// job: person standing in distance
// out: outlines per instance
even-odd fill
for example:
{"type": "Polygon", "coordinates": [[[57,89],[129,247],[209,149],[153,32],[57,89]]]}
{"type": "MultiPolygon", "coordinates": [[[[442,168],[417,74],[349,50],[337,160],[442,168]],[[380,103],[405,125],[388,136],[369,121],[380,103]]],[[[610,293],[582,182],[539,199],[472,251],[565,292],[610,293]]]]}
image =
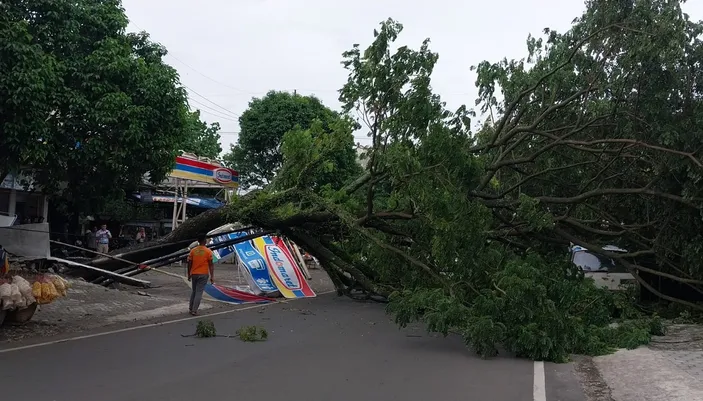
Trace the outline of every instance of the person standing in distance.
{"type": "Polygon", "coordinates": [[[145,242],[146,238],[145,228],[143,227],[139,227],[137,233],[135,237],[135,240],[137,243],[141,243],[145,242]]]}
{"type": "MultiPolygon", "coordinates": [[[[86,240],[87,248],[92,251],[97,251],[97,239],[96,237],[97,227],[93,227],[92,229],[86,232],[86,240]]],[[[89,256],[93,257],[94,255],[90,254],[89,256]]]]}
{"type": "Polygon", "coordinates": [[[188,265],[188,279],[191,283],[192,289],[189,306],[189,311],[191,315],[196,316],[201,301],[204,289],[209,279],[212,284],[214,284],[214,272],[213,253],[210,249],[206,247],[206,243],[207,239],[205,235],[201,235],[198,239],[199,245],[193,248],[190,252],[187,259],[188,265]]]}
{"type": "Polygon", "coordinates": [[[112,237],[111,233],[107,228],[106,224],[102,224],[100,229],[95,233],[95,235],[97,242],[97,252],[105,254],[109,253],[109,242],[112,237]]]}

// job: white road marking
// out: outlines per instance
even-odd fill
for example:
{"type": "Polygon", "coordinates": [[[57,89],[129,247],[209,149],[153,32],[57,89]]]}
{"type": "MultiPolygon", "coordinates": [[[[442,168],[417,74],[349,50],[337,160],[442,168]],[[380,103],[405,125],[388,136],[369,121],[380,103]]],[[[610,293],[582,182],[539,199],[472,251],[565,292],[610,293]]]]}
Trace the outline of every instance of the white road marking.
{"type": "MultiPolygon", "coordinates": [[[[286,299],[276,303],[258,304],[242,308],[229,310],[207,314],[200,316],[193,316],[161,322],[131,327],[98,333],[78,336],[41,343],[33,344],[11,348],[4,349],[0,349],[0,354],[40,347],[67,342],[75,341],[114,334],[148,328],[183,322],[215,316],[238,312],[248,310],[299,300],[305,298],[299,298],[295,299],[286,299]]],[[[316,294],[319,295],[324,295],[336,292],[336,290],[332,290],[316,294]]]]}
{"type": "Polygon", "coordinates": [[[544,361],[534,361],[534,368],[533,401],[546,401],[546,382],[544,365],[544,361]]]}

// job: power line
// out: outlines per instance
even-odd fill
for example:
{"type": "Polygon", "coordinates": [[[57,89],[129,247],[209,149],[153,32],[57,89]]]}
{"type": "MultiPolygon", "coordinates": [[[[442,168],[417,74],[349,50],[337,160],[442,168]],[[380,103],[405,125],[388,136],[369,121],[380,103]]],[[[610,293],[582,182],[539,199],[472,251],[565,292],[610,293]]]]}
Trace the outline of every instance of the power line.
{"type": "MultiPolygon", "coordinates": [[[[198,96],[207,102],[223,110],[223,111],[216,110],[189,96],[189,100],[199,105],[204,108],[203,112],[207,113],[227,121],[238,123],[241,115],[226,108],[214,102],[186,85],[182,85],[189,91],[198,96]]],[[[242,94],[253,95],[269,93],[268,91],[256,93],[242,90],[217,80],[199,71],[171,53],[168,53],[171,57],[190,69],[207,79],[222,86],[236,91],[242,94]]],[[[295,93],[299,90],[306,92],[339,92],[339,89],[331,90],[325,90],[294,89],[291,91],[295,93]]],[[[224,135],[239,135],[239,132],[229,131],[222,131],[217,134],[224,135]]],[[[369,136],[354,136],[354,140],[370,140],[369,136]]],[[[130,21],[138,28],[144,31],[146,31],[134,22],[134,21],[130,21]]],[[[285,91],[291,92],[290,89],[285,91]]]]}
{"type": "MultiPolygon", "coordinates": [[[[240,94],[253,96],[258,95],[266,95],[270,90],[259,92],[253,92],[240,89],[215,79],[203,73],[169,52],[167,55],[171,57],[193,71],[207,79],[224,87],[234,90],[240,94]]],[[[315,89],[296,88],[292,89],[276,90],[280,91],[294,92],[298,91],[314,93],[326,93],[339,92],[339,89],[315,89]]],[[[201,97],[210,103],[224,110],[230,114],[234,114],[238,119],[239,115],[213,102],[206,97],[196,92],[190,88],[184,85],[189,90],[201,97]]],[[[451,92],[442,94],[444,96],[456,96],[475,95],[475,92],[451,92]]],[[[141,30],[146,31],[138,25],[131,19],[130,22],[141,30]]],[[[230,94],[223,94],[221,95],[210,95],[213,96],[230,97],[230,94]]]]}
{"type": "MultiPolygon", "coordinates": [[[[218,112],[233,119],[228,120],[230,121],[237,122],[240,115],[212,101],[206,97],[202,95],[193,89],[183,84],[184,88],[203,99],[209,103],[225,111],[223,112],[218,112]]],[[[212,80],[213,79],[208,77],[175,56],[171,54],[171,57],[180,62],[189,68],[202,75],[212,80]]],[[[190,100],[203,106],[208,107],[189,96],[190,100]]],[[[146,31],[133,21],[131,21],[139,30],[146,31]]],[[[211,112],[210,114],[218,117],[228,119],[217,114],[211,112]]],[[[229,87],[236,90],[236,88],[227,85],[223,83],[220,83],[221,85],[229,87]]],[[[209,110],[217,111],[213,109],[209,110]]]]}
{"type": "Polygon", "coordinates": [[[210,100],[204,96],[192,89],[184,85],[184,86],[187,90],[192,92],[196,95],[200,97],[209,103],[213,104],[214,106],[218,107],[224,111],[226,115],[231,115],[235,118],[239,118],[241,116],[240,115],[236,113],[231,111],[224,107],[210,100]]]}
{"type": "MultiPolygon", "coordinates": [[[[205,74],[186,63],[174,55],[169,53],[170,56],[185,66],[207,79],[224,87],[234,90],[240,94],[253,96],[258,95],[264,95],[271,91],[271,89],[265,91],[257,92],[246,91],[217,80],[205,74]]],[[[297,92],[295,91],[309,92],[314,94],[317,93],[336,93],[340,92],[340,89],[316,89],[296,88],[298,87],[291,89],[279,89],[276,91],[297,92]]],[[[476,93],[468,92],[454,92],[452,93],[445,93],[444,96],[454,96],[473,95],[476,93]]],[[[232,95],[228,94],[216,95],[217,96],[227,97],[232,95]]]]}
{"type": "Polygon", "coordinates": [[[238,120],[234,119],[234,118],[216,110],[195,99],[190,98],[189,101],[194,103],[202,108],[201,111],[207,113],[224,120],[232,122],[238,123],[238,120]]]}
{"type": "Polygon", "coordinates": [[[202,108],[200,104],[195,104],[197,105],[191,106],[191,109],[199,111],[202,115],[202,117],[212,121],[213,122],[226,122],[224,121],[236,123],[236,120],[230,119],[229,117],[223,116],[212,111],[208,109],[202,108]],[[210,119],[206,117],[211,116],[210,119]]]}
{"type": "MultiPolygon", "coordinates": [[[[231,131],[218,131],[218,134],[223,135],[239,135],[240,133],[241,132],[231,131]]],[[[371,138],[366,136],[353,136],[354,139],[359,140],[371,140],[371,138]]]]}
{"type": "Polygon", "coordinates": [[[210,124],[211,123],[219,123],[220,125],[224,124],[235,123],[237,121],[229,119],[218,114],[212,112],[208,110],[200,108],[199,106],[194,106],[190,109],[196,112],[196,110],[200,112],[200,118],[202,122],[210,124]]]}
{"type": "MultiPolygon", "coordinates": [[[[339,92],[339,89],[308,89],[297,87],[294,89],[270,89],[265,91],[257,92],[249,92],[245,95],[258,96],[265,95],[269,92],[273,90],[280,92],[287,92],[292,93],[296,91],[300,94],[302,93],[300,92],[309,93],[313,95],[327,93],[339,92]]],[[[449,96],[467,96],[471,95],[475,96],[477,94],[473,92],[443,92],[438,94],[444,97],[449,96]]],[[[244,94],[222,93],[217,93],[213,94],[209,94],[206,96],[221,98],[232,98],[237,97],[244,94]]]]}
{"type": "MultiPolygon", "coordinates": [[[[201,72],[179,58],[175,56],[172,52],[168,52],[167,55],[200,75],[218,84],[244,94],[252,95],[257,93],[250,93],[234,87],[214,79],[201,72]]],[[[147,31],[137,24],[133,19],[129,19],[129,23],[130,22],[136,27],[142,31],[147,32],[147,31]]]]}
{"type": "Polygon", "coordinates": [[[175,56],[173,54],[169,53],[171,57],[192,70],[205,78],[210,80],[213,82],[241,93],[241,94],[252,95],[262,94],[260,93],[254,93],[245,91],[219,81],[212,78],[201,72],[196,69],[175,56]]]}

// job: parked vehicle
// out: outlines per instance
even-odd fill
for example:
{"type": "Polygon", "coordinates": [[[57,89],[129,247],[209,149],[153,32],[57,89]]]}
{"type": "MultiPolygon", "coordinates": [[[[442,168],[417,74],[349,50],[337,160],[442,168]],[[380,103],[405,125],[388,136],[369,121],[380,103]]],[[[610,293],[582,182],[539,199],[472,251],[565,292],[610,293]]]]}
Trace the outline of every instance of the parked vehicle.
{"type": "MultiPolygon", "coordinates": [[[[594,279],[596,285],[607,288],[611,290],[618,290],[625,286],[636,285],[636,278],[622,266],[618,265],[614,259],[599,255],[589,251],[585,248],[577,245],[570,246],[571,257],[571,261],[583,271],[585,276],[594,279]]],[[[603,250],[615,253],[627,253],[627,250],[611,245],[603,246],[603,250]]]]}

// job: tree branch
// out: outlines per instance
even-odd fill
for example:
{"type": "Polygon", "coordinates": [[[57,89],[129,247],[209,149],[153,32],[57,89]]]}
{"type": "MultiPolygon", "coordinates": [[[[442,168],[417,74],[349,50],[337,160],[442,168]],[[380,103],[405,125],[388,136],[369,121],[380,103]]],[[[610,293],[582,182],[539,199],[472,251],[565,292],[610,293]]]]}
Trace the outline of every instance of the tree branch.
{"type": "Polygon", "coordinates": [[[623,28],[617,24],[613,24],[602,28],[592,33],[576,43],[566,60],[538,79],[536,83],[527,89],[523,90],[514,101],[511,102],[506,109],[504,116],[500,121],[491,141],[488,145],[479,146],[471,149],[473,151],[478,151],[493,147],[510,117],[520,102],[528,95],[532,93],[545,81],[550,77],[571,63],[578,52],[585,44],[598,35],[613,28],[623,28]]]}
{"type": "MultiPolygon", "coordinates": [[[[572,197],[562,197],[540,196],[534,198],[541,202],[555,204],[569,204],[580,203],[590,198],[608,195],[627,195],[638,194],[655,196],[677,202],[693,208],[698,208],[698,206],[688,201],[683,197],[653,190],[643,187],[645,188],[607,188],[588,191],[572,197]]],[[[696,198],[692,200],[699,201],[702,199],[696,198]]]]}
{"type": "Polygon", "coordinates": [[[487,172],[481,182],[477,187],[477,191],[486,187],[495,174],[500,168],[512,165],[528,163],[533,161],[542,154],[554,147],[567,144],[566,139],[571,136],[575,135],[588,128],[593,124],[607,116],[600,116],[595,118],[594,118],[582,126],[574,129],[559,137],[554,137],[555,141],[546,145],[539,149],[529,156],[516,159],[504,160],[504,158],[507,154],[506,152],[502,152],[500,156],[487,168],[487,172]]]}

